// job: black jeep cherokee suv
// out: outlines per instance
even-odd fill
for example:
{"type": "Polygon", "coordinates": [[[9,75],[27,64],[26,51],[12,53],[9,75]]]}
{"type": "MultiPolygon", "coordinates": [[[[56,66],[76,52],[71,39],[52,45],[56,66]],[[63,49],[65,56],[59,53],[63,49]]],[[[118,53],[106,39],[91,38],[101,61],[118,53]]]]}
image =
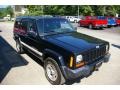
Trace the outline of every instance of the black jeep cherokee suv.
{"type": "Polygon", "coordinates": [[[109,43],[105,41],[96,38],[83,34],[77,32],[73,27],[67,20],[63,18],[48,17],[44,17],[38,16],[40,17],[25,16],[21,16],[23,17],[17,17],[15,22],[14,29],[14,38],[16,42],[16,46],[18,53],[22,53],[26,50],[27,50],[34,55],[39,58],[44,64],[44,68],[46,77],[51,84],[62,84],[66,82],[66,80],[72,80],[81,77],[85,77],[89,76],[92,72],[100,67],[103,62],[107,62],[108,61],[110,56],[109,51],[109,43]]]}

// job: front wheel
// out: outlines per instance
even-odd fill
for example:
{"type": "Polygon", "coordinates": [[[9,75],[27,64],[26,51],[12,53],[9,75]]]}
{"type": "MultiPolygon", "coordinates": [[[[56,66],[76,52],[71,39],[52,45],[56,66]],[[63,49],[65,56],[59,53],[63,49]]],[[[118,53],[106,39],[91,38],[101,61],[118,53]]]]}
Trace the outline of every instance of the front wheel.
{"type": "Polygon", "coordinates": [[[47,58],[45,61],[44,65],[45,75],[47,79],[51,84],[55,85],[59,85],[64,83],[66,81],[62,81],[64,80],[64,78],[59,67],[57,63],[54,59],[50,58],[47,58]]]}
{"type": "Polygon", "coordinates": [[[89,24],[89,29],[92,29],[93,28],[92,24],[89,24]]]}

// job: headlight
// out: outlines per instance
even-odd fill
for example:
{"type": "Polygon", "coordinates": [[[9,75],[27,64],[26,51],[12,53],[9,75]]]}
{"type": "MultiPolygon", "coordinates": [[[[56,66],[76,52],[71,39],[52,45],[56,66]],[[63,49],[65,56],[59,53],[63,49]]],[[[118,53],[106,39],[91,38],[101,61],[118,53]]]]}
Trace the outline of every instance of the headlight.
{"type": "Polygon", "coordinates": [[[78,55],[76,58],[76,64],[81,62],[83,59],[82,55],[78,55]]]}

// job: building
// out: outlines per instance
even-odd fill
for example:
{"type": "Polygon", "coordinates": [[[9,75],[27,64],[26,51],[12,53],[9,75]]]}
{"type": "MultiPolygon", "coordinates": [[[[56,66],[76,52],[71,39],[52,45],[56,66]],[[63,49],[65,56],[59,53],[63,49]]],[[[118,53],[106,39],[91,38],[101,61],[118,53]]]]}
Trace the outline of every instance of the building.
{"type": "Polygon", "coordinates": [[[28,10],[25,5],[15,5],[13,6],[14,12],[15,17],[18,16],[25,14],[28,10]]]}

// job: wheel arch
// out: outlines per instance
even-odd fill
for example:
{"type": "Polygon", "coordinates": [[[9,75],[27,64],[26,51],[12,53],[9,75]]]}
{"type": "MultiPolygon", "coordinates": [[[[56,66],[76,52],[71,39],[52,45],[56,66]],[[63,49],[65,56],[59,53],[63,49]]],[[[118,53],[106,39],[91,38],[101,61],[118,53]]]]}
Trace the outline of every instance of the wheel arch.
{"type": "Polygon", "coordinates": [[[50,57],[54,59],[55,59],[55,60],[58,64],[60,66],[64,66],[65,65],[64,61],[63,56],[56,52],[50,49],[45,49],[43,53],[43,60],[44,62],[46,58],[50,57]]]}

